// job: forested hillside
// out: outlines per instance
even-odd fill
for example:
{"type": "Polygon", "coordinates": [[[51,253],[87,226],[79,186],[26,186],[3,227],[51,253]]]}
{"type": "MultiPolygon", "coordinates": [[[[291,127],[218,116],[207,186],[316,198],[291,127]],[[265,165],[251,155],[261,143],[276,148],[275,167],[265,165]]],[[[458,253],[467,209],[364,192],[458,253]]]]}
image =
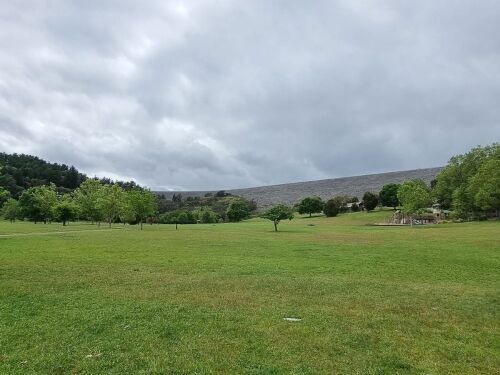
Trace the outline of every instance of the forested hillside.
{"type": "Polygon", "coordinates": [[[12,196],[17,197],[26,189],[33,186],[45,185],[53,182],[59,190],[72,190],[79,186],[81,182],[85,180],[86,176],[78,171],[74,166],[69,166],[64,164],[50,163],[34,156],[22,154],[14,154],[0,153],[0,185],[10,192],[12,196]]]}
{"type": "MultiPolygon", "coordinates": [[[[58,192],[63,193],[69,192],[79,187],[81,183],[87,179],[86,175],[80,172],[73,166],[69,166],[65,164],[51,163],[41,159],[35,156],[23,154],[9,154],[0,152],[0,187],[10,192],[11,196],[16,198],[20,196],[23,191],[31,187],[38,186],[47,185],[51,183],[55,185],[58,192]]],[[[130,190],[139,186],[133,181],[116,181],[116,183],[125,190],[130,190]]],[[[115,183],[115,181],[105,177],[100,179],[101,183],[106,184],[110,184],[115,183]]]]}

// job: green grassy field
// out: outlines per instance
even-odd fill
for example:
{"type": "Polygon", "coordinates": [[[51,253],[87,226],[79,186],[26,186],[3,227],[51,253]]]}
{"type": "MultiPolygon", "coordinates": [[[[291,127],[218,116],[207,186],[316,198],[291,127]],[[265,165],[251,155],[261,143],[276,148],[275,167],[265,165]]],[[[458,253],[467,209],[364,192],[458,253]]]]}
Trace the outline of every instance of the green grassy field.
{"type": "Polygon", "coordinates": [[[280,232],[274,234],[271,222],[257,219],[235,224],[185,225],[177,231],[170,225],[146,226],[143,232],[134,227],[116,225],[111,229],[84,224],[73,224],[63,228],[60,224],[0,223],[0,373],[95,374],[208,373],[295,374],[489,374],[500,373],[500,329],[499,325],[500,269],[500,222],[450,224],[420,227],[377,227],[364,224],[380,221],[388,212],[350,214],[334,218],[301,218],[280,224],[280,232]],[[283,317],[300,317],[301,322],[286,322],[283,317]]]}

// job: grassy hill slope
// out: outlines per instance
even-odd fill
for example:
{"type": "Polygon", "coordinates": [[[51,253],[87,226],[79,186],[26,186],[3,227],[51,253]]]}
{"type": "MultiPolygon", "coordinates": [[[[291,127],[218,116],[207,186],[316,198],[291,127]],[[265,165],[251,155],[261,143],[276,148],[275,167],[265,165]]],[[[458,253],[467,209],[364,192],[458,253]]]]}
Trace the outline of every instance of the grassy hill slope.
{"type": "MultiPolygon", "coordinates": [[[[356,196],[361,199],[362,195],[367,191],[375,192],[379,192],[383,185],[387,183],[399,183],[409,179],[418,178],[424,180],[428,185],[435,178],[437,174],[442,168],[431,168],[375,174],[311,181],[256,187],[250,188],[227,190],[229,193],[242,196],[248,199],[252,199],[256,201],[259,208],[264,208],[270,205],[280,202],[291,204],[295,203],[304,197],[314,195],[327,199],[335,195],[343,195],[356,196]]],[[[184,191],[180,193],[185,197],[192,196],[201,196],[209,191],[184,191]]],[[[175,192],[164,191],[163,194],[170,199],[175,192]]]]}

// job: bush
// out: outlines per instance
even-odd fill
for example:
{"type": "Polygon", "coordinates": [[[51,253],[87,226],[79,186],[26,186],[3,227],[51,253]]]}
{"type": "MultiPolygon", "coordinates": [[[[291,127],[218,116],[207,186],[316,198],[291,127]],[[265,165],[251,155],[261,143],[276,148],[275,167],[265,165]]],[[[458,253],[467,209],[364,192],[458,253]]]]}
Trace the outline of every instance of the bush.
{"type": "Polygon", "coordinates": [[[184,210],[177,210],[159,216],[159,222],[165,224],[193,224],[197,222],[197,220],[191,211],[184,210]]]}
{"type": "Polygon", "coordinates": [[[401,185],[393,183],[389,183],[389,184],[384,185],[379,194],[379,198],[382,205],[382,206],[397,208],[397,207],[400,203],[398,197],[398,192],[401,185]]]}
{"type": "Polygon", "coordinates": [[[4,219],[8,220],[12,222],[21,217],[21,213],[18,201],[12,198],[10,198],[5,202],[1,211],[1,213],[4,218],[4,219]]]}
{"type": "Polygon", "coordinates": [[[233,200],[230,204],[226,211],[226,216],[228,220],[232,222],[236,222],[240,221],[249,217],[250,211],[247,202],[239,199],[237,200],[233,200]]]}
{"type": "Polygon", "coordinates": [[[370,192],[366,192],[363,197],[363,201],[364,207],[368,213],[368,211],[371,211],[377,207],[379,200],[378,201],[378,196],[375,194],[370,192]]]}
{"type": "Polygon", "coordinates": [[[330,199],[325,203],[323,211],[326,216],[329,217],[333,217],[337,216],[339,212],[339,208],[335,199],[330,199]]]}

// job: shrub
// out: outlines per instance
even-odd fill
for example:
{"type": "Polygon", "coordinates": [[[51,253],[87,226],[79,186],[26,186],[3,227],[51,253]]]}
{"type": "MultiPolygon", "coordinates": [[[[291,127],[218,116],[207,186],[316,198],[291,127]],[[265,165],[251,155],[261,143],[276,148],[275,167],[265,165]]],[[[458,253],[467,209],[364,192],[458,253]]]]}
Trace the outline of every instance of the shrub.
{"type": "Polygon", "coordinates": [[[326,216],[329,217],[335,217],[339,213],[339,209],[337,203],[335,199],[330,199],[325,203],[323,211],[326,216]]]}
{"type": "Polygon", "coordinates": [[[366,210],[368,212],[376,208],[379,202],[378,197],[376,194],[370,192],[366,192],[363,196],[363,201],[364,207],[366,210]]]}
{"type": "Polygon", "coordinates": [[[240,221],[249,217],[250,211],[248,205],[245,201],[239,199],[237,200],[233,200],[230,204],[226,211],[226,215],[229,221],[236,222],[240,221]]]}

